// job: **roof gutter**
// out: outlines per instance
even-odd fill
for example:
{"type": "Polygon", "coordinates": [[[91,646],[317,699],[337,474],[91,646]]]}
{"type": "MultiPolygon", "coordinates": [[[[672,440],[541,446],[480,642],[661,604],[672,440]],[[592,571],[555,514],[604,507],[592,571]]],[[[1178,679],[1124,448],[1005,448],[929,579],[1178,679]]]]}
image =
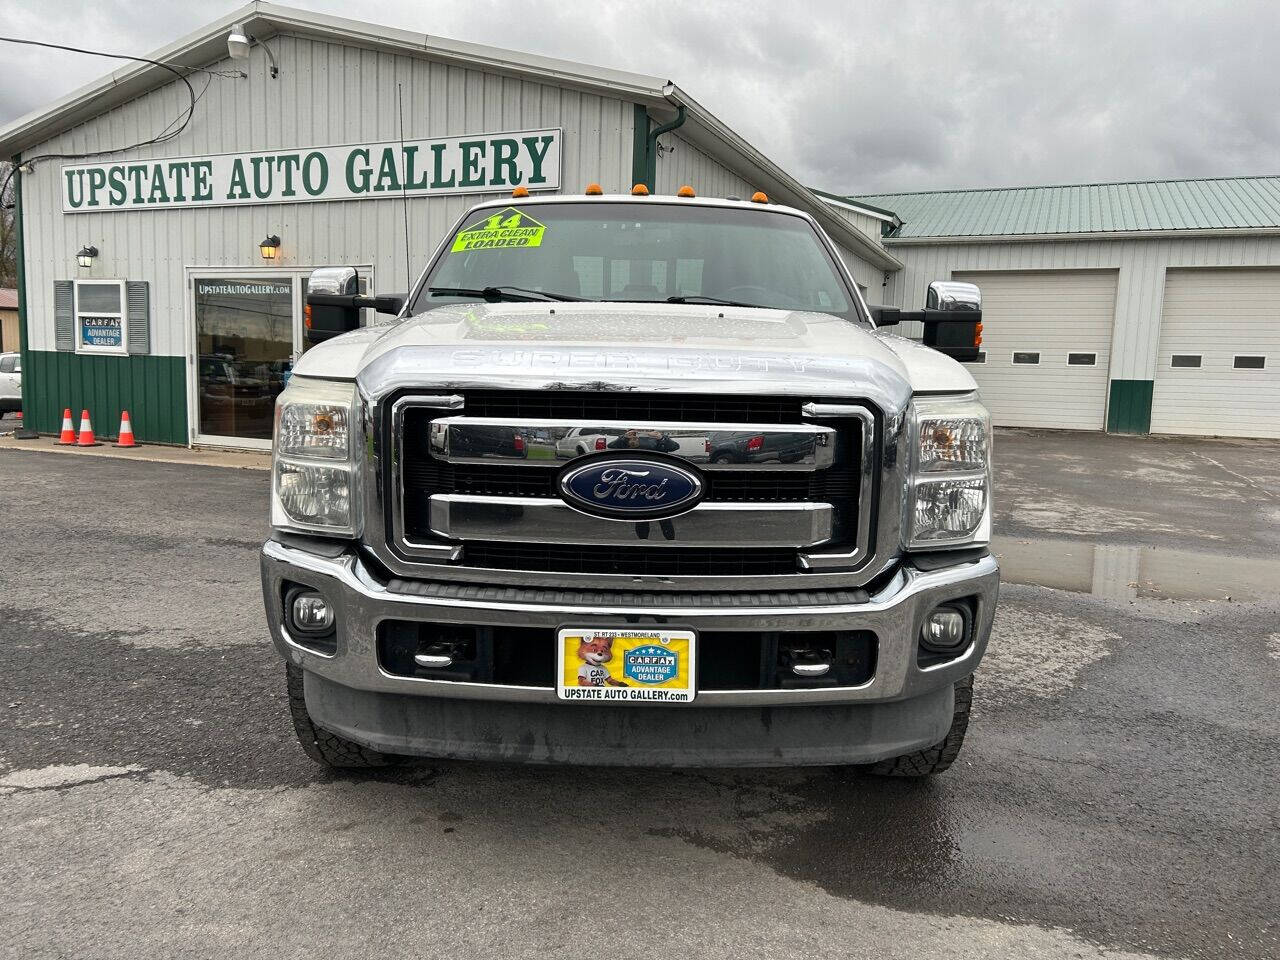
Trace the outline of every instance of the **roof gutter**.
{"type": "Polygon", "coordinates": [[[1171,229],[1105,232],[1101,231],[1066,233],[969,235],[958,236],[885,237],[883,242],[889,246],[952,245],[1051,242],[1079,242],[1095,240],[1154,240],[1267,236],[1280,236],[1280,225],[1263,227],[1171,229]]]}

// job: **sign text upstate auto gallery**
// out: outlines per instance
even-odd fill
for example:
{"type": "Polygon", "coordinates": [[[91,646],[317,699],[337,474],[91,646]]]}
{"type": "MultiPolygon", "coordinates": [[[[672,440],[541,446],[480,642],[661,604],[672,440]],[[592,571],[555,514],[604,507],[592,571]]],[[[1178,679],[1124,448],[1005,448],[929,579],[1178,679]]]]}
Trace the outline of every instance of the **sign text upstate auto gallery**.
{"type": "Polygon", "coordinates": [[[62,166],[63,210],[70,213],[361,199],[390,197],[504,191],[520,185],[532,190],[554,190],[560,187],[561,129],[553,129],[398,142],[310,148],[201,157],[62,166]]]}

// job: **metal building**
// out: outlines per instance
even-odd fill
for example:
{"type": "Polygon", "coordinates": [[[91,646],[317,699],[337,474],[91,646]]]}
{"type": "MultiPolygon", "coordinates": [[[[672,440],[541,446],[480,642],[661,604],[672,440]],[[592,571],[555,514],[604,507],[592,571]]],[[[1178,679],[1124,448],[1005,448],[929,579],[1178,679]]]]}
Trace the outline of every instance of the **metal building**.
{"type": "Polygon", "coordinates": [[[866,289],[902,265],[880,243],[880,221],[823,201],[673,84],[665,80],[470,44],[255,2],[148,56],[184,73],[199,98],[189,123],[180,126],[190,100],[185,82],[161,67],[134,63],[0,130],[0,155],[19,160],[20,294],[26,420],[40,432],[56,432],[63,408],[90,408],[100,431],[110,434],[127,408],[140,440],[268,446],[272,404],[301,348],[302,310],[308,274],[318,265],[356,265],[374,289],[402,291],[455,220],[474,202],[525,186],[531,191],[578,191],[595,181],[608,193],[625,192],[637,181],[668,195],[687,182],[703,195],[748,197],[756,190],[815,215],[835,240],[855,280],[866,289]],[[119,150],[179,126],[182,132],[162,143],[119,150]],[[229,58],[229,38],[249,59],[229,58]]]}
{"type": "Polygon", "coordinates": [[[874,206],[886,215],[884,246],[903,262],[903,270],[886,272],[879,302],[918,310],[928,281],[949,278],[979,282],[984,296],[984,357],[970,367],[998,424],[1142,432],[1280,438],[1280,176],[909,193],[846,198],[848,203],[874,206]]]}

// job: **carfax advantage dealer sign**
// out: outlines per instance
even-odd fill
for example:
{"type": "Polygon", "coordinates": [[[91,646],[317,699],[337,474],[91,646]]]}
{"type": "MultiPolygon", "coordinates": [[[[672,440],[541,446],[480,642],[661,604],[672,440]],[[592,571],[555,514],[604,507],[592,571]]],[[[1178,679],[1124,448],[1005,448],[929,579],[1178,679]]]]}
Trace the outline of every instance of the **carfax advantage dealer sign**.
{"type": "Polygon", "coordinates": [[[560,188],[562,130],[551,129],[400,142],[307,148],[253,153],[62,166],[62,208],[68,213],[343,200],[505,191],[521,185],[532,191],[560,188]]]}

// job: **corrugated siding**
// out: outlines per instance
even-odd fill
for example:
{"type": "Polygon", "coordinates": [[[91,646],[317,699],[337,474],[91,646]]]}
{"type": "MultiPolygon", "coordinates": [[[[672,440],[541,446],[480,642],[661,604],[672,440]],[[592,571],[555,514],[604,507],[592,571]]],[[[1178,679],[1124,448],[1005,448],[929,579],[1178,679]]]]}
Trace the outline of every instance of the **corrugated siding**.
{"type": "Polygon", "coordinates": [[[657,162],[655,188],[657,194],[673,195],[682,185],[689,184],[699,196],[722,198],[736,196],[741,199],[747,199],[759,189],[673,131],[658,138],[664,149],[657,162]]]}
{"type": "MultiPolygon", "coordinates": [[[[903,270],[890,274],[887,303],[909,309],[922,309],[928,282],[949,278],[956,272],[987,270],[1118,269],[1115,324],[1112,340],[1111,378],[1122,380],[1153,380],[1155,373],[1166,268],[1228,266],[1280,266],[1280,237],[1246,237],[1142,240],[990,243],[968,244],[890,245],[890,252],[904,262],[903,270]]],[[[918,324],[903,324],[903,335],[919,337],[918,324]]]]}
{"type": "MultiPolygon", "coordinates": [[[[431,137],[563,126],[563,182],[566,191],[595,180],[611,193],[630,187],[633,108],[623,101],[411,58],[291,36],[278,36],[271,42],[281,66],[280,79],[270,80],[262,48],[253,48],[248,80],[192,75],[197,94],[209,79],[190,128],[175,141],[129,153],[128,158],[145,159],[398,139],[397,83],[402,83],[406,137],[431,137]]],[[[281,267],[372,263],[378,288],[392,290],[405,288],[402,207],[395,199],[66,215],[61,212],[58,163],[50,160],[23,179],[31,349],[53,350],[53,280],[81,277],[151,280],[152,353],[173,356],[186,353],[184,265],[263,267],[256,244],[268,232],[282,237],[281,267]],[[73,255],[85,242],[95,244],[101,252],[90,271],[77,269],[73,255]]],[[[32,149],[29,153],[93,151],[148,138],[185,110],[186,89],[172,83],[32,149]]],[[[410,199],[411,273],[416,276],[449,226],[483,195],[410,199]]],[[[215,70],[234,69],[230,61],[210,65],[215,70]]]]}
{"type": "Polygon", "coordinates": [[[985,362],[967,365],[997,425],[1044,427],[1099,430],[1103,429],[1108,385],[1108,366],[1116,290],[1116,274],[1112,271],[1051,271],[1043,272],[986,272],[955,274],[955,279],[978,283],[984,290],[983,318],[985,362]],[[1072,365],[1067,362],[1070,353],[1095,354],[1093,365],[1072,365]],[[1038,364],[1014,364],[1014,352],[1037,353],[1038,364]]]}
{"type": "Polygon", "coordinates": [[[884,289],[884,270],[869,263],[842,245],[837,243],[836,246],[842,260],[858,284],[864,288],[864,295],[870,305],[883,304],[884,289]]]}
{"type": "Polygon", "coordinates": [[[882,237],[882,221],[874,217],[841,207],[834,204],[827,204],[827,208],[836,216],[852,225],[861,232],[879,244],[882,237]]]}
{"type": "Polygon", "coordinates": [[[129,410],[136,438],[143,442],[185,444],[187,440],[185,361],[178,357],[132,356],[89,356],[63,352],[29,351],[23,367],[24,417],[28,426],[43,433],[58,433],[64,408],[70,407],[78,427],[80,410],[89,409],[98,439],[117,437],[122,410],[129,410]]]}
{"type": "Polygon", "coordinates": [[[1280,226],[1280,176],[1049,186],[877,195],[852,198],[895,212],[905,223],[897,234],[902,237],[957,237],[1157,230],[1259,228],[1280,226]]]}
{"type": "Polygon", "coordinates": [[[1168,272],[1164,300],[1164,312],[1151,413],[1151,432],[1159,433],[1280,438],[1280,326],[1277,306],[1280,302],[1280,270],[1175,270],[1168,272]],[[1233,364],[1236,355],[1264,356],[1266,365],[1261,369],[1236,369],[1233,364]],[[1170,360],[1175,353],[1201,357],[1200,367],[1173,367],[1170,360]]]}

